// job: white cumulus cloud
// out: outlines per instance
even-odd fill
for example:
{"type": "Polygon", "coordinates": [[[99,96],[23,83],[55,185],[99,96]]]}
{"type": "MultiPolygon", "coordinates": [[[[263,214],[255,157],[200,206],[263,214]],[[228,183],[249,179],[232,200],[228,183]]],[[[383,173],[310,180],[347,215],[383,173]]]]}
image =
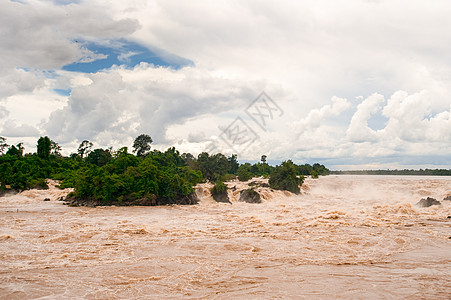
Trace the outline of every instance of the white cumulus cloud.
{"type": "Polygon", "coordinates": [[[360,142],[376,141],[378,137],[376,131],[372,129],[368,126],[368,121],[372,115],[376,113],[380,110],[380,106],[385,100],[383,96],[379,94],[374,94],[364,100],[357,106],[357,110],[354,114],[347,130],[347,137],[350,141],[359,143],[360,142]]]}

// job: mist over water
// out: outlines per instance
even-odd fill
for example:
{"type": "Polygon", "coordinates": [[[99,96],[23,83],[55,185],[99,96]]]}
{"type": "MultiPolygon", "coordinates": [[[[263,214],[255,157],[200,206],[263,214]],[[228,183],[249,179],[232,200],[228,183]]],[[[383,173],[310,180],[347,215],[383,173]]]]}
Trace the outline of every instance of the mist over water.
{"type": "Polygon", "coordinates": [[[0,198],[0,299],[59,298],[77,298],[97,299],[126,298],[145,299],[150,297],[169,298],[257,299],[282,298],[423,298],[448,299],[451,292],[451,218],[451,201],[442,201],[451,191],[451,177],[383,176],[348,176],[343,175],[307,179],[299,196],[266,188],[257,188],[263,197],[263,204],[238,203],[239,191],[246,186],[238,182],[229,183],[232,204],[215,203],[208,192],[208,183],[196,188],[202,202],[194,206],[150,207],[68,207],[56,200],[67,192],[52,188],[48,191],[29,191],[0,198]],[[443,204],[421,209],[415,205],[420,199],[433,196],[443,204]],[[48,196],[52,201],[41,201],[48,196]]]}

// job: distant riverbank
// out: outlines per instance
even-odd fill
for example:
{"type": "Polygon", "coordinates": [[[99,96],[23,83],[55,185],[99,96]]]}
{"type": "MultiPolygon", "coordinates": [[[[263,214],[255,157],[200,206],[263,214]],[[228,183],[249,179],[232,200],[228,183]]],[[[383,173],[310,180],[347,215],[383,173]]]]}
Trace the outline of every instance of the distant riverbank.
{"type": "Polygon", "coordinates": [[[392,170],[386,169],[388,170],[350,170],[330,171],[330,174],[341,175],[408,175],[429,176],[451,176],[451,169],[422,169],[416,170],[410,169],[396,170],[392,170]]]}

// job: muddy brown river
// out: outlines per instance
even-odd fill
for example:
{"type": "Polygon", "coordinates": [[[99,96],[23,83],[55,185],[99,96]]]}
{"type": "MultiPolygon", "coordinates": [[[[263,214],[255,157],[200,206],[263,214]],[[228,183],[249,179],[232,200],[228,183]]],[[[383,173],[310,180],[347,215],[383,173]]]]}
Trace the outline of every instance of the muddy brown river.
{"type": "Polygon", "coordinates": [[[56,199],[68,193],[52,187],[47,191],[29,191],[0,198],[0,299],[404,299],[451,299],[451,217],[451,202],[442,199],[451,193],[451,177],[383,176],[333,176],[307,179],[299,196],[258,187],[264,199],[260,205],[237,202],[237,193],[244,185],[235,181],[227,184],[238,189],[234,192],[229,191],[233,204],[215,203],[208,194],[206,183],[197,189],[202,202],[194,206],[140,207],[68,207],[56,199]],[[421,199],[429,196],[441,201],[441,205],[421,208],[414,205],[421,199]]]}

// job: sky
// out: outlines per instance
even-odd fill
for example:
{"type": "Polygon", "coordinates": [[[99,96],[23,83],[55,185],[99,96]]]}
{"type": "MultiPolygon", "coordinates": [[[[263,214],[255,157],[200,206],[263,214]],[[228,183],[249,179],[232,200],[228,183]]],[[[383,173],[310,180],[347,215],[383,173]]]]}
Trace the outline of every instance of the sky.
{"type": "Polygon", "coordinates": [[[358,169],[451,168],[451,22],[451,2],[444,0],[425,1],[413,0],[328,0],[308,1],[228,0],[216,1],[134,0],[128,1],[0,0],[0,134],[9,144],[24,143],[26,152],[35,152],[37,138],[47,136],[62,146],[65,155],[75,152],[82,140],[89,140],[98,148],[131,146],[135,137],[143,133],[152,136],[154,149],[164,150],[174,145],[180,152],[237,154],[240,161],[259,161],[263,154],[273,164],[290,158],[297,163],[321,163],[334,170],[358,169]]]}

